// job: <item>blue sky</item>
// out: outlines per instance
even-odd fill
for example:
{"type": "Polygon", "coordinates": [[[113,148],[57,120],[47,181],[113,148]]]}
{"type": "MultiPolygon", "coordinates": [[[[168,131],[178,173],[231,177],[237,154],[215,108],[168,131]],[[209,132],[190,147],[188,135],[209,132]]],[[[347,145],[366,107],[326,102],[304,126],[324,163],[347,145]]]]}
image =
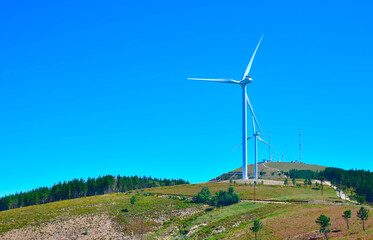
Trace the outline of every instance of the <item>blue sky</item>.
{"type": "MultiPolygon", "coordinates": [[[[241,166],[241,150],[231,151],[241,141],[241,88],[234,85],[187,81],[186,77],[221,78],[239,79],[243,74],[260,36],[264,36],[250,73],[253,79],[247,91],[264,133],[271,132],[271,142],[281,154],[289,153],[286,158],[290,160],[298,159],[298,129],[302,128],[302,160],[307,163],[337,167],[373,170],[371,147],[373,129],[372,92],[373,18],[371,1],[192,1],[183,1],[38,1],[4,1],[0,10],[0,27],[2,34],[0,41],[0,162],[0,196],[75,178],[95,177],[106,174],[137,175],[185,179],[194,182],[202,182],[241,166]]],[[[259,146],[259,159],[268,158],[268,148],[259,146]]],[[[253,143],[249,142],[249,163],[253,162],[253,143]]]]}

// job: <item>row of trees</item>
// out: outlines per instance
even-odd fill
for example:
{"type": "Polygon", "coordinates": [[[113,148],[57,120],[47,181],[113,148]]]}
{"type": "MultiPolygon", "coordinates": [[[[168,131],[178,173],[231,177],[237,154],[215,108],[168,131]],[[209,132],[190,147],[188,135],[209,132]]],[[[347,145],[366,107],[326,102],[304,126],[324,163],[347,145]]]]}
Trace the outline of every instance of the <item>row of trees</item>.
{"type": "Polygon", "coordinates": [[[26,192],[23,192],[14,194],[0,198],[0,211],[16,208],[32,205],[42,204],[61,200],[79,198],[81,197],[98,195],[116,192],[124,192],[138,189],[165,186],[184,184],[188,184],[190,182],[180,179],[161,179],[149,177],[129,176],[119,176],[107,175],[96,178],[88,178],[88,180],[79,179],[75,179],[66,182],[55,184],[51,187],[43,187],[26,192]]]}
{"type": "Polygon", "coordinates": [[[288,171],[290,172],[285,173],[288,177],[292,178],[309,179],[318,179],[320,174],[320,172],[318,171],[306,170],[302,170],[292,169],[288,171]]]}
{"type": "MultiPolygon", "coordinates": [[[[326,239],[328,239],[328,235],[327,235],[330,231],[329,226],[331,225],[330,222],[330,218],[323,214],[322,214],[317,218],[316,223],[320,225],[320,233],[322,233],[324,234],[326,239]]],[[[363,207],[361,207],[359,211],[357,213],[357,217],[361,219],[363,224],[363,231],[365,231],[365,221],[368,220],[369,214],[369,210],[363,207]]],[[[348,219],[351,218],[351,210],[348,210],[344,212],[342,216],[346,221],[347,225],[347,229],[349,229],[349,223],[348,219]]]]}

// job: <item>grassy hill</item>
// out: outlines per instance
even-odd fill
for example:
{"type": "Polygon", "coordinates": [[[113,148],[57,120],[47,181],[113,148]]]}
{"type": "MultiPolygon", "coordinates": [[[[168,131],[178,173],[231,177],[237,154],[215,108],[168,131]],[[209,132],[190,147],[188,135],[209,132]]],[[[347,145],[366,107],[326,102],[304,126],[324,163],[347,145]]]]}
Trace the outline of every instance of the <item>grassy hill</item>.
{"type": "Polygon", "coordinates": [[[189,239],[253,239],[254,235],[249,229],[255,219],[261,219],[264,227],[259,233],[259,239],[322,239],[315,221],[320,214],[324,214],[331,218],[330,239],[369,239],[373,234],[373,220],[369,219],[366,223],[366,232],[362,232],[362,222],[355,217],[359,206],[349,205],[337,197],[336,192],[329,187],[325,187],[323,196],[320,190],[310,188],[286,186],[288,187],[260,185],[256,187],[256,198],[260,200],[270,200],[278,202],[261,201],[253,203],[253,185],[237,184],[232,185],[241,198],[241,202],[227,207],[217,208],[202,204],[197,204],[184,200],[200,191],[203,186],[208,186],[213,193],[221,190],[225,190],[229,187],[229,183],[207,183],[205,184],[190,184],[146,189],[124,193],[118,193],[68,200],[4,211],[0,212],[0,239],[141,239],[180,239],[181,233],[189,239]],[[345,222],[341,215],[348,209],[352,209],[352,217],[350,221],[350,229],[347,231],[345,222]],[[137,200],[133,206],[129,200],[134,195],[137,200]]]}
{"type": "MultiPolygon", "coordinates": [[[[287,172],[292,169],[301,170],[305,170],[320,171],[325,170],[325,166],[301,163],[278,162],[272,162],[268,163],[258,163],[258,172],[266,172],[263,178],[271,179],[276,179],[285,177],[279,172],[287,172]]],[[[217,181],[233,179],[242,179],[242,167],[236,169],[229,172],[223,174],[211,180],[212,181],[217,181]]],[[[253,178],[255,173],[254,163],[247,166],[248,176],[253,178]]]]}

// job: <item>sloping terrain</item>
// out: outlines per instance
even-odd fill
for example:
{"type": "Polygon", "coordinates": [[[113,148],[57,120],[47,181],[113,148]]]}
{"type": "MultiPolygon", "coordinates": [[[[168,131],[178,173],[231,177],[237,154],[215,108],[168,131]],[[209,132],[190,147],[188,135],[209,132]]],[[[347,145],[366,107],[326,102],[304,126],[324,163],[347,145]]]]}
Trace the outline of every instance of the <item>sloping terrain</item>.
{"type": "Polygon", "coordinates": [[[227,189],[231,185],[227,183],[208,183],[206,184],[192,184],[146,189],[124,194],[110,194],[56,202],[40,205],[32,206],[0,212],[0,239],[149,239],[206,239],[253,239],[254,235],[249,229],[254,219],[261,219],[265,227],[259,232],[259,239],[323,239],[314,220],[321,214],[325,214],[331,218],[331,239],[372,239],[373,231],[373,222],[370,218],[366,223],[366,231],[362,232],[362,223],[355,215],[360,206],[351,205],[338,198],[334,190],[329,187],[325,187],[323,194],[318,189],[288,186],[277,186],[257,185],[256,190],[256,202],[253,201],[254,186],[247,184],[232,184],[236,191],[241,196],[241,202],[227,207],[217,208],[202,204],[191,203],[187,199],[201,190],[202,186],[207,186],[214,192],[227,189]],[[341,216],[346,209],[351,209],[350,230],[346,229],[345,221],[341,216]],[[134,195],[137,201],[132,205],[130,200],[134,195]]]}

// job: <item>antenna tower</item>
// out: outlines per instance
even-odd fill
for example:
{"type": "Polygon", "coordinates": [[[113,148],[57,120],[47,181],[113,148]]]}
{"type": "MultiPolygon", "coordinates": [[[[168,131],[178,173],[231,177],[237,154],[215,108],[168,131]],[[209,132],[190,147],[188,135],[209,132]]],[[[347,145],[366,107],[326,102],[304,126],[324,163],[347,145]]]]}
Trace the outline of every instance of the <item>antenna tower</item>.
{"type": "Polygon", "coordinates": [[[301,130],[299,127],[299,161],[302,162],[301,155],[301,130]]]}

